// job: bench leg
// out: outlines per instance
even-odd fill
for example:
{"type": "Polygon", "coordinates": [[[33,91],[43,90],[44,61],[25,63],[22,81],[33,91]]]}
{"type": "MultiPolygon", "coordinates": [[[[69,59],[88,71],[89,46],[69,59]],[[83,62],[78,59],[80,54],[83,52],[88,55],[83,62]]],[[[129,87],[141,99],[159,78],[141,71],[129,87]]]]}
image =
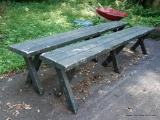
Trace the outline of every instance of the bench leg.
{"type": "Polygon", "coordinates": [[[63,71],[57,68],[55,68],[59,78],[61,88],[63,89],[64,94],[69,106],[69,108],[73,113],[77,113],[78,109],[77,104],[76,104],[74,96],[71,88],[69,82],[68,77],[65,71],[63,71]]]}
{"type": "Polygon", "coordinates": [[[75,69],[77,68],[74,68],[66,72],[67,75],[70,82],[73,78],[75,73],[75,69]]]}
{"type": "MultiPolygon", "coordinates": [[[[55,96],[60,97],[63,93],[63,85],[62,87],[60,83],[59,82],[58,86],[53,85],[54,93],[55,96]]],[[[75,73],[75,69],[76,68],[72,69],[71,70],[66,72],[66,73],[69,81],[70,83],[73,78],[75,73]]],[[[55,68],[58,75],[59,73],[59,71],[58,73],[56,68],[55,68]]]]}
{"type": "MultiPolygon", "coordinates": [[[[112,60],[111,53],[102,64],[102,66],[106,67],[112,60]]],[[[119,52],[123,50],[122,49],[126,46],[124,45],[121,46],[117,48],[116,49],[116,54],[117,54],[121,53],[119,52]]]]}
{"type": "MultiPolygon", "coordinates": [[[[36,55],[34,58],[33,63],[36,69],[36,71],[38,71],[40,66],[42,62],[43,61],[39,59],[39,56],[41,55],[36,55]]],[[[27,77],[26,83],[32,84],[32,80],[29,73],[27,77]]]]}
{"type": "Polygon", "coordinates": [[[40,95],[44,94],[44,91],[40,81],[39,77],[37,73],[37,71],[33,62],[32,58],[31,57],[29,58],[25,58],[24,56],[24,59],[28,68],[29,72],[29,76],[31,77],[34,87],[35,91],[40,94],[42,94],[40,95]]]}
{"type": "Polygon", "coordinates": [[[147,54],[147,53],[144,43],[144,38],[140,37],[142,38],[139,38],[137,42],[130,48],[130,50],[135,51],[135,50],[140,44],[141,48],[143,54],[147,54]]]}
{"type": "Polygon", "coordinates": [[[116,57],[116,50],[112,50],[110,53],[113,65],[114,69],[115,72],[120,73],[120,71],[118,63],[116,57]]]}
{"type": "Polygon", "coordinates": [[[145,40],[142,40],[140,44],[142,52],[142,53],[146,55],[147,53],[147,52],[144,42],[143,41],[145,40]]]}

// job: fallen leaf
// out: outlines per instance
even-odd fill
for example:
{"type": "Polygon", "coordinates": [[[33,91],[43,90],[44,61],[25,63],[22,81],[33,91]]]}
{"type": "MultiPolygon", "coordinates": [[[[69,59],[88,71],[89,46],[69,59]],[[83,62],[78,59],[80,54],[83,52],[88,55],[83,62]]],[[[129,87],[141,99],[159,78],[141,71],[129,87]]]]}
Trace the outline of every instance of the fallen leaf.
{"type": "Polygon", "coordinates": [[[18,116],[19,115],[19,111],[17,109],[13,114],[14,116],[18,116]]]}
{"type": "Polygon", "coordinates": [[[40,111],[41,110],[37,109],[37,112],[40,113],[40,111]]]}
{"type": "Polygon", "coordinates": [[[2,110],[7,113],[9,112],[6,110],[2,110]]]}
{"type": "Polygon", "coordinates": [[[101,95],[104,95],[105,93],[105,91],[100,90],[97,92],[101,95]]]}
{"type": "Polygon", "coordinates": [[[24,90],[20,89],[20,93],[21,92],[24,90]]]}
{"type": "Polygon", "coordinates": [[[22,109],[22,105],[21,104],[17,104],[16,107],[17,110],[22,109]]]}
{"type": "Polygon", "coordinates": [[[8,106],[8,109],[12,109],[16,106],[10,103],[5,104],[8,106]]]}
{"type": "Polygon", "coordinates": [[[13,104],[9,103],[5,104],[8,106],[8,109],[12,109],[15,108],[17,110],[21,109],[25,109],[26,110],[31,109],[31,106],[26,104],[26,103],[23,102],[22,104],[13,104]]]}
{"type": "Polygon", "coordinates": [[[23,102],[22,108],[23,108],[27,110],[31,109],[31,106],[26,104],[23,102]]]}
{"type": "Polygon", "coordinates": [[[10,118],[8,116],[6,120],[13,120],[10,118]]]}
{"type": "Polygon", "coordinates": [[[133,108],[132,107],[128,107],[128,111],[131,112],[133,111],[133,108]]]}
{"type": "Polygon", "coordinates": [[[108,79],[107,83],[111,83],[110,79],[109,81],[108,79]]]}

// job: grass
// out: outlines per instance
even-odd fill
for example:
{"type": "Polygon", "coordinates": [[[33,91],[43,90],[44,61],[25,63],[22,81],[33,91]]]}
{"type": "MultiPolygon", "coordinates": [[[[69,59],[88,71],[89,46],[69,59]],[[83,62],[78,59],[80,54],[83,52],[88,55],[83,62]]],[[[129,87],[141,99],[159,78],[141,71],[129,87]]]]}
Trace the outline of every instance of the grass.
{"type": "MultiPolygon", "coordinates": [[[[27,2],[29,3],[22,2],[18,3],[14,2],[0,2],[0,34],[3,34],[3,39],[0,38],[0,75],[4,74],[10,71],[20,71],[25,68],[24,61],[22,57],[9,51],[7,48],[9,45],[21,42],[28,40],[39,38],[43,36],[53,35],[54,34],[63,32],[75,29],[78,27],[73,26],[73,22],[75,19],[79,19],[93,22],[94,24],[98,24],[107,21],[105,20],[99,19],[96,15],[85,6],[83,1],[74,0],[70,0],[66,1],[64,0],[60,1],[56,0],[53,3],[51,0],[48,2],[27,2]]],[[[145,14],[143,13],[145,12],[141,7],[137,6],[127,9],[125,7],[118,5],[114,3],[109,4],[105,1],[101,0],[100,2],[105,6],[111,5],[111,7],[125,11],[130,15],[122,20],[123,21],[130,22],[131,26],[137,25],[137,24],[149,26],[155,26],[160,25],[160,16],[155,16],[160,13],[158,10],[152,17],[151,13],[152,9],[145,14]]],[[[95,8],[97,6],[98,0],[88,0],[88,3],[95,8]]]]}

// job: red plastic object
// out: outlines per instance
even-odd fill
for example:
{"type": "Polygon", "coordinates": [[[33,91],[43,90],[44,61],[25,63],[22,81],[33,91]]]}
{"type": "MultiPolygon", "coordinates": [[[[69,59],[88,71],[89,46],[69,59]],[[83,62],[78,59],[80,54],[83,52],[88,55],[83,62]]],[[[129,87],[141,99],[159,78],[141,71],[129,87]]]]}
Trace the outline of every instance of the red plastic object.
{"type": "Polygon", "coordinates": [[[128,14],[124,12],[111,8],[96,8],[96,12],[97,12],[99,16],[112,21],[117,21],[122,19],[123,18],[128,16],[128,14]]]}

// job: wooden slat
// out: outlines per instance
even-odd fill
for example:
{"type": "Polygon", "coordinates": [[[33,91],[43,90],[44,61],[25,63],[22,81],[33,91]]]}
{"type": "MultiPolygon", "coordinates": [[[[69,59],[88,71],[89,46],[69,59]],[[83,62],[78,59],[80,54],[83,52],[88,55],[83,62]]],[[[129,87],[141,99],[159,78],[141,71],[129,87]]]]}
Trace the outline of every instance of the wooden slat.
{"type": "Polygon", "coordinates": [[[71,55],[78,54],[80,52],[86,51],[86,50],[91,48],[95,46],[97,46],[104,43],[109,42],[120,37],[126,36],[126,35],[134,33],[132,32],[137,32],[142,30],[143,28],[139,26],[131,28],[130,28],[127,30],[121,31],[111,34],[101,37],[94,39],[91,41],[82,42],[74,45],[68,46],[55,50],[54,51],[50,53],[52,57],[57,59],[57,61],[61,60],[67,57],[68,56],[69,58],[69,54],[71,57],[71,55]],[[72,52],[73,51],[75,52],[72,52]]]}
{"type": "Polygon", "coordinates": [[[69,51],[74,51],[74,53],[77,53],[85,50],[91,47],[96,46],[100,44],[104,44],[102,43],[107,42],[113,41],[113,40],[118,38],[121,37],[125,36],[129,34],[132,34],[133,32],[137,32],[142,30],[144,28],[139,26],[138,26],[136,27],[130,28],[125,30],[114,33],[108,35],[93,39],[89,41],[83,42],[77,44],[64,47],[53,51],[48,54],[45,55],[48,57],[52,56],[50,57],[57,59],[58,61],[62,59],[60,58],[63,57],[69,54],[71,54],[73,53],[69,51]],[[78,50],[78,51],[75,50],[79,49],[78,50]]]}
{"type": "MultiPolygon", "coordinates": [[[[152,30],[153,30],[153,28],[145,27],[135,27],[137,28],[141,28],[141,29],[137,31],[134,29],[129,28],[127,33],[126,30],[125,30],[115,33],[109,34],[114,37],[112,38],[114,39],[108,41],[108,39],[112,39],[110,38],[106,39],[104,36],[90,40],[89,42],[95,42],[97,39],[103,41],[103,40],[107,41],[103,43],[86,50],[87,51],[82,51],[75,55],[73,50],[71,51],[68,50],[67,53],[63,52],[65,53],[61,54],[63,58],[63,54],[65,57],[61,60],[57,57],[51,55],[53,55],[55,51],[42,54],[40,57],[40,59],[41,59],[48,62],[53,64],[58,68],[62,69],[67,70],[71,69],[77,66],[82,63],[86,62],[99,55],[102,54],[106,53],[106,52],[111,50],[121,45],[125,44],[131,40],[138,38],[147,34],[152,30]],[[118,34],[119,32],[119,38],[115,37],[115,34],[118,34]],[[130,31],[134,32],[132,33],[128,32],[130,31]],[[121,33],[126,33],[125,35],[121,33]],[[67,56],[68,55],[70,56],[67,56]]],[[[75,44],[76,45],[72,45],[69,47],[74,47],[77,45],[75,44]]],[[[87,44],[88,41],[84,42],[82,42],[87,44]]],[[[60,48],[59,50],[63,49],[64,50],[65,46],[64,48],[60,48]]],[[[67,47],[69,48],[68,45],[67,47]]],[[[105,36],[107,36],[106,34],[105,36]]],[[[79,42],[78,44],[80,44],[79,42]]]]}
{"type": "Polygon", "coordinates": [[[128,24],[127,22],[113,21],[114,22],[110,22],[94,26],[93,26],[86,28],[82,28],[80,29],[67,32],[54,35],[38,39],[34,40],[27,41],[22,43],[15,44],[10,46],[9,47],[10,50],[15,52],[26,57],[34,56],[34,55],[42,53],[48,51],[52,49],[55,49],[62,46],[76,42],[80,40],[88,38],[94,35],[98,35],[108,31],[114,30],[120,27],[123,27],[127,25],[128,24]]]}

